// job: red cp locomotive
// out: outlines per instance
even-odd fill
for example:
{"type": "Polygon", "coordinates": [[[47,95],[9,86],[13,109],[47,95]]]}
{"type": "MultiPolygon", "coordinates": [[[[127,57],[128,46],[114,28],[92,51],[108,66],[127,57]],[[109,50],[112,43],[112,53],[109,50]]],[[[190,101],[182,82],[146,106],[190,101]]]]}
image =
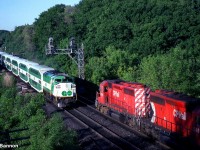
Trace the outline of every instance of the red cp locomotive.
{"type": "Polygon", "coordinates": [[[100,85],[100,90],[97,94],[96,102],[95,104],[98,110],[113,117],[117,118],[121,121],[131,126],[135,127],[149,135],[153,137],[158,139],[164,136],[172,138],[178,141],[187,141],[188,145],[194,145],[200,146],[200,99],[194,98],[175,92],[163,90],[157,90],[153,93],[146,85],[139,83],[135,83],[127,82],[120,80],[105,80],[100,85]]]}

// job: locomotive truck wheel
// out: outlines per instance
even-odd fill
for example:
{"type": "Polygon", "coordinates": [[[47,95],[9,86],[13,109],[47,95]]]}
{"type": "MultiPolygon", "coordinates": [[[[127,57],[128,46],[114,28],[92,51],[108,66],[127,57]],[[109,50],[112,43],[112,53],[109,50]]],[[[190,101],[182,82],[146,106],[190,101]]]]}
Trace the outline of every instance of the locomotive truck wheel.
{"type": "Polygon", "coordinates": [[[133,118],[131,120],[131,124],[134,128],[136,125],[136,120],[137,119],[133,118]]]}
{"type": "Polygon", "coordinates": [[[105,109],[107,108],[103,107],[102,108],[102,113],[105,114],[105,109]]]}
{"type": "Polygon", "coordinates": [[[104,114],[108,114],[108,108],[106,107],[104,107],[104,114]]]}
{"type": "Polygon", "coordinates": [[[103,106],[99,106],[99,110],[102,114],[103,112],[103,106]]]}
{"type": "Polygon", "coordinates": [[[132,127],[133,125],[133,124],[131,120],[128,120],[127,123],[128,126],[132,127]]]}
{"type": "Polygon", "coordinates": [[[126,118],[125,115],[121,114],[120,115],[119,120],[121,121],[119,122],[125,123],[126,122],[126,118]]]}
{"type": "Polygon", "coordinates": [[[99,112],[100,110],[100,105],[98,104],[97,103],[96,108],[99,112]]]}

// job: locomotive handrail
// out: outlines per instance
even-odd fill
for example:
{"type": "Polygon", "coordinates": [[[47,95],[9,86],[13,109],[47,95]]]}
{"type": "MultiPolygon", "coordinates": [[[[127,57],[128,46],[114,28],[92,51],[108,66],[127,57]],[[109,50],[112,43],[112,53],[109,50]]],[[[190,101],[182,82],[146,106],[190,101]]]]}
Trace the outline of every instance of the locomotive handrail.
{"type": "Polygon", "coordinates": [[[180,131],[186,130],[187,135],[185,136],[189,136],[189,134],[193,132],[192,130],[185,127],[183,127],[183,125],[178,124],[170,122],[170,121],[165,120],[162,118],[156,116],[152,116],[155,117],[155,123],[160,126],[162,126],[167,129],[171,131],[169,132],[177,132],[183,135],[185,135],[183,134],[185,133],[180,131]],[[173,129],[173,124],[175,129],[174,131],[173,129]],[[161,121],[159,125],[159,119],[161,121]],[[170,128],[168,126],[169,124],[170,128]],[[165,127],[164,125],[165,123],[165,127]]]}

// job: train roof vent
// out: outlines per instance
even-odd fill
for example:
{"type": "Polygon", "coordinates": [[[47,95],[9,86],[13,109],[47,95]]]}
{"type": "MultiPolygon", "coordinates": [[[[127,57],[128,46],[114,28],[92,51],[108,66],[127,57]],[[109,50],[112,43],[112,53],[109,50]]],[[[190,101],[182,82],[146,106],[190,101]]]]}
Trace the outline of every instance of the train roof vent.
{"type": "Polygon", "coordinates": [[[172,91],[164,90],[156,90],[155,93],[160,94],[164,96],[178,100],[189,102],[194,101],[194,102],[197,101],[197,98],[190,96],[187,95],[182,93],[172,91]]]}
{"type": "Polygon", "coordinates": [[[125,82],[123,80],[119,79],[115,79],[113,80],[107,80],[108,82],[113,83],[119,84],[121,82],[125,82]]]}
{"type": "Polygon", "coordinates": [[[134,84],[130,86],[134,88],[145,87],[145,85],[140,83],[134,83],[134,84]]]}
{"type": "Polygon", "coordinates": [[[56,75],[64,76],[68,76],[68,74],[62,73],[57,73],[56,75]]]}
{"type": "Polygon", "coordinates": [[[130,87],[131,86],[130,83],[125,82],[121,82],[121,85],[122,83],[125,87],[126,86],[130,87]]]}
{"type": "Polygon", "coordinates": [[[68,76],[68,74],[63,73],[57,70],[51,70],[49,71],[48,71],[44,74],[51,74],[64,76],[68,76]]]}
{"type": "Polygon", "coordinates": [[[176,92],[173,91],[160,89],[158,90],[159,89],[155,90],[155,93],[164,94],[174,94],[176,92]]]}

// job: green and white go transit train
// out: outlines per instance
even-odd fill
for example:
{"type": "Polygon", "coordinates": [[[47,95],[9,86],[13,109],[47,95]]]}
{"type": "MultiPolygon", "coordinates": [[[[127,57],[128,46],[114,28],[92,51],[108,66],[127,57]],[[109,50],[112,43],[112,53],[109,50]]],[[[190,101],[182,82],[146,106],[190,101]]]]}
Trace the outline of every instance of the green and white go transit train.
{"type": "Polygon", "coordinates": [[[0,51],[0,65],[1,65],[11,72],[25,82],[30,84],[30,86],[36,90],[38,92],[43,92],[45,96],[54,101],[57,103],[58,107],[65,107],[65,104],[67,104],[71,102],[75,102],[77,99],[76,86],[74,82],[73,78],[63,73],[61,73],[52,68],[48,67],[49,66],[40,65],[37,63],[11,55],[7,53],[3,52],[0,51]]]}

